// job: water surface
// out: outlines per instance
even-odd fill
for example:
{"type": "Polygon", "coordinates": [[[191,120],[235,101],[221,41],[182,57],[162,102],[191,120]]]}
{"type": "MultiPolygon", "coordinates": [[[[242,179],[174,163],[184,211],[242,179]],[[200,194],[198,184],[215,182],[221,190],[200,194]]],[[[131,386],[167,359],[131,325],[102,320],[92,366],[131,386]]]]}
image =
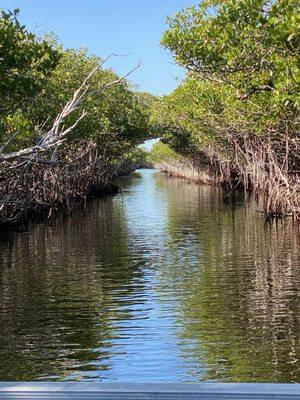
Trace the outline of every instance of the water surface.
{"type": "Polygon", "coordinates": [[[223,192],[218,188],[187,183],[181,180],[171,179],[153,170],[142,170],[133,176],[120,179],[121,190],[118,195],[92,201],[84,212],[75,212],[72,218],[60,219],[51,225],[42,223],[32,225],[28,231],[14,234],[11,238],[0,243],[0,380],[16,380],[161,381],[199,382],[204,380],[221,381],[299,382],[299,296],[300,258],[299,239],[290,223],[265,224],[254,202],[237,198],[235,204],[223,204],[223,192]]]}

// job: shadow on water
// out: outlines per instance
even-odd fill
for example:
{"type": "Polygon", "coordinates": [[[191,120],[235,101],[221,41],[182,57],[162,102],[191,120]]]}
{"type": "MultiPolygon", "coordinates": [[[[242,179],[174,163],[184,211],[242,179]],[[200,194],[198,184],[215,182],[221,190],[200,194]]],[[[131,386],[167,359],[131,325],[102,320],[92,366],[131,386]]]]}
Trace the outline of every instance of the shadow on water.
{"type": "Polygon", "coordinates": [[[297,300],[299,284],[300,248],[297,236],[289,223],[265,224],[255,211],[255,205],[251,199],[245,203],[238,196],[234,205],[223,204],[223,192],[218,188],[193,184],[169,178],[152,170],[142,170],[133,176],[120,178],[121,191],[118,195],[92,201],[84,212],[76,212],[71,218],[58,220],[53,224],[33,224],[27,232],[20,232],[0,242],[0,380],[58,380],[180,381],[187,382],[202,380],[292,382],[299,381],[299,310],[297,300]]]}
{"type": "Polygon", "coordinates": [[[188,271],[179,263],[166,260],[166,273],[162,272],[162,280],[166,278],[174,292],[184,292],[178,302],[179,315],[177,321],[179,325],[183,358],[196,360],[190,366],[190,373],[200,379],[240,381],[265,381],[294,382],[299,381],[299,302],[300,252],[299,239],[292,224],[284,223],[265,224],[255,213],[255,202],[242,203],[240,198],[232,210],[222,204],[216,189],[205,186],[185,185],[180,181],[164,181],[165,177],[158,176],[158,185],[168,185],[168,214],[170,242],[176,245],[172,252],[172,258],[180,248],[177,243],[182,243],[187,255],[183,264],[189,265],[188,271]],[[200,255],[192,262],[188,262],[195,253],[196,247],[200,255]],[[205,366],[205,371],[199,370],[199,365],[205,366]],[[171,265],[180,265],[175,271],[171,265]],[[182,204],[186,204],[182,213],[182,204]]]}

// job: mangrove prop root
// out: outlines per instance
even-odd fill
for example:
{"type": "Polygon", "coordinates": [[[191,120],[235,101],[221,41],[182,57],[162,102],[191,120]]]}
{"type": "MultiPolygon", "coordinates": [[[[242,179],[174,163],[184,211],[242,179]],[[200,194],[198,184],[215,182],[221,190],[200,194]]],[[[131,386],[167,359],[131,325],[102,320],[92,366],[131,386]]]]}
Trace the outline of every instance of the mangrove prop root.
{"type": "Polygon", "coordinates": [[[299,160],[294,158],[292,163],[289,153],[293,149],[293,154],[297,154],[298,142],[294,141],[287,145],[285,137],[280,144],[270,137],[266,140],[252,139],[245,137],[241,143],[230,141],[231,149],[234,148],[234,163],[229,149],[227,159],[211,147],[206,150],[196,158],[190,160],[183,158],[162,162],[156,165],[160,170],[171,175],[203,183],[223,184],[229,188],[228,194],[223,198],[227,202],[229,196],[238,187],[243,188],[245,192],[253,191],[262,207],[266,220],[277,219],[283,216],[291,216],[300,223],[300,189],[299,160]],[[201,163],[201,159],[210,160],[205,164],[201,163]],[[292,145],[296,148],[291,149],[292,145]]]}
{"type": "Polygon", "coordinates": [[[113,172],[104,159],[98,155],[98,149],[96,145],[92,143],[83,145],[70,147],[62,153],[57,153],[61,163],[57,165],[51,165],[35,163],[31,163],[27,168],[23,168],[10,170],[4,169],[0,170],[0,197],[1,201],[0,206],[0,225],[4,226],[17,225],[29,219],[31,215],[38,215],[45,212],[50,218],[54,211],[61,209],[67,212],[71,211],[75,204],[85,204],[89,196],[94,193],[104,192],[112,187],[114,178],[113,172]]]}

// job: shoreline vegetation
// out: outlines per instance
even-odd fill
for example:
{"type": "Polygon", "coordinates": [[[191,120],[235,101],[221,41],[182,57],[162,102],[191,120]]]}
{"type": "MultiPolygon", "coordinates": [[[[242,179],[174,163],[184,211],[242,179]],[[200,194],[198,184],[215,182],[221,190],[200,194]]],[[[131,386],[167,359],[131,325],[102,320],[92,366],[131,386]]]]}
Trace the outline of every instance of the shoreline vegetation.
{"type": "Polygon", "coordinates": [[[278,166],[277,167],[278,176],[274,173],[270,176],[265,176],[261,179],[260,173],[266,173],[262,167],[264,166],[257,164],[249,165],[246,173],[246,168],[241,171],[229,161],[221,163],[217,160],[211,160],[203,162],[204,157],[191,159],[173,151],[168,145],[162,142],[159,142],[154,145],[149,157],[154,167],[171,177],[183,179],[200,184],[218,185],[223,186],[225,190],[224,201],[226,202],[233,197],[236,190],[243,190],[246,198],[250,192],[255,195],[259,206],[267,221],[271,219],[277,219],[288,216],[293,218],[296,222],[300,223],[300,194],[299,177],[294,178],[289,176],[285,178],[278,166]]]}
{"type": "Polygon", "coordinates": [[[278,0],[271,2],[262,0],[242,1],[228,0],[224,1],[204,0],[197,6],[184,9],[168,20],[169,27],[162,39],[162,45],[171,52],[175,62],[186,70],[186,78],[170,95],[161,97],[155,105],[152,117],[153,122],[161,133],[161,143],[153,149],[156,165],[170,174],[195,179],[204,182],[211,181],[227,185],[229,192],[238,187],[253,192],[261,199],[266,220],[291,214],[295,220],[300,222],[300,138],[299,134],[300,120],[300,22],[299,3],[295,0],[278,0]]]}
{"type": "Polygon", "coordinates": [[[161,43],[172,55],[176,63],[186,70],[185,79],[170,95],[160,96],[135,91],[128,78],[140,65],[135,66],[124,76],[118,76],[107,66],[108,59],[119,56],[112,54],[105,58],[87,54],[87,50],[64,49],[51,34],[39,39],[18,21],[19,9],[0,13],[0,72],[2,77],[0,85],[0,228],[10,228],[40,215],[52,216],[58,209],[68,214],[76,204],[85,205],[90,196],[116,191],[115,176],[127,174],[142,166],[154,166],[171,175],[203,183],[224,185],[227,189],[227,200],[236,188],[254,192],[259,197],[266,220],[289,215],[300,223],[300,140],[299,136],[300,116],[300,18],[296,0],[277,0],[273,2],[258,0],[225,1],[204,0],[196,7],[189,7],[168,20],[169,27],[163,36],[161,43]],[[148,154],[138,146],[150,138],[161,138],[148,154]]]}
{"type": "Polygon", "coordinates": [[[12,228],[42,215],[49,217],[59,210],[69,214],[75,205],[85,205],[89,197],[99,194],[116,192],[115,178],[118,174],[133,170],[137,162],[143,155],[138,145],[147,139],[149,120],[149,104],[154,96],[146,93],[134,92],[127,78],[139,65],[135,67],[124,76],[118,76],[110,69],[105,67],[107,61],[117,55],[111,54],[105,59],[87,54],[86,50],[65,49],[51,36],[39,39],[18,22],[19,9],[12,12],[1,12],[0,25],[0,44],[1,74],[4,78],[0,84],[0,228],[12,228]]]}

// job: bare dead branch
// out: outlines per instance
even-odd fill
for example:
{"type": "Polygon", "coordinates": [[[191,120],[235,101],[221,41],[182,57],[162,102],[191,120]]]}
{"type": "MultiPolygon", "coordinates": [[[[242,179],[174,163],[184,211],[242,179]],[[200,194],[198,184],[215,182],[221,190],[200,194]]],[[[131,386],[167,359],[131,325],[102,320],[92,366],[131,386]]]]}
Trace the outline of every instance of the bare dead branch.
{"type": "MultiPolygon", "coordinates": [[[[74,93],[71,100],[66,103],[62,110],[55,119],[53,125],[50,130],[43,134],[37,144],[14,152],[7,153],[3,153],[3,151],[14,137],[10,137],[8,141],[4,143],[0,149],[0,162],[13,162],[22,159],[27,158],[27,162],[43,160],[41,162],[45,163],[46,159],[38,157],[39,154],[44,153],[52,153],[52,155],[49,161],[50,163],[55,161],[55,156],[53,156],[56,152],[59,146],[66,141],[67,137],[87,114],[84,110],[78,119],[69,127],[65,128],[64,122],[68,116],[76,110],[81,102],[95,93],[121,83],[133,72],[141,65],[139,63],[125,75],[111,82],[107,83],[92,91],[89,91],[90,83],[91,78],[100,67],[114,55],[113,52],[104,59],[89,73],[80,86],[74,93]]],[[[16,165],[18,166],[23,165],[24,161],[16,165]]]]}

